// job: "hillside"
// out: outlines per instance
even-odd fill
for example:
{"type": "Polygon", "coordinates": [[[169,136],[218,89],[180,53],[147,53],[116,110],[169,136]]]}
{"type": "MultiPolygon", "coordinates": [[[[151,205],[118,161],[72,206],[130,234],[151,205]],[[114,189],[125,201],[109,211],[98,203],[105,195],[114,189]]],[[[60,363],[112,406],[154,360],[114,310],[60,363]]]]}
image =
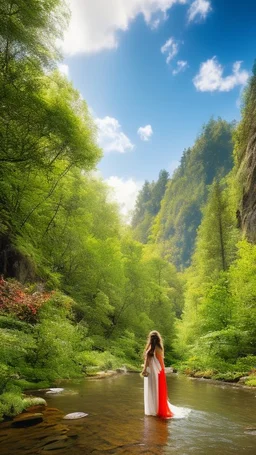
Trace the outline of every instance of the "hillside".
{"type": "Polygon", "coordinates": [[[232,156],[232,132],[235,126],[219,118],[218,120],[211,119],[202,129],[201,133],[192,147],[184,151],[178,168],[171,179],[166,179],[167,172],[161,171],[157,183],[145,183],[138,197],[132,224],[135,238],[142,242],[165,243],[166,251],[178,268],[183,268],[189,265],[194,247],[197,229],[202,219],[202,209],[207,199],[207,189],[215,177],[219,178],[225,175],[231,170],[233,161],[232,156]],[[158,204],[159,209],[158,213],[152,210],[152,202],[155,195],[155,191],[159,186],[164,190],[162,199],[158,204]]]}

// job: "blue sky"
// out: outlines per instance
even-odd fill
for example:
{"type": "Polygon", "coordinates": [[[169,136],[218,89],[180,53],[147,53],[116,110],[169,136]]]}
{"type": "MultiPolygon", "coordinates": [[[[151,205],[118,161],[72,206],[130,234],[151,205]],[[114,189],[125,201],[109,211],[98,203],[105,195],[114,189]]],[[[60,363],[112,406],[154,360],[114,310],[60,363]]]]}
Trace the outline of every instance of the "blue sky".
{"type": "Polygon", "coordinates": [[[104,157],[98,167],[102,175],[115,190],[117,200],[123,205],[122,212],[127,213],[133,206],[137,192],[145,179],[156,180],[160,169],[166,168],[170,173],[177,165],[184,149],[193,144],[202,126],[211,116],[224,118],[229,121],[240,118],[239,101],[241,92],[250,74],[256,52],[256,2],[252,0],[140,0],[75,0],[69,0],[72,14],[71,24],[64,41],[65,59],[62,67],[87,102],[92,111],[99,129],[99,142],[104,151],[104,157]]]}

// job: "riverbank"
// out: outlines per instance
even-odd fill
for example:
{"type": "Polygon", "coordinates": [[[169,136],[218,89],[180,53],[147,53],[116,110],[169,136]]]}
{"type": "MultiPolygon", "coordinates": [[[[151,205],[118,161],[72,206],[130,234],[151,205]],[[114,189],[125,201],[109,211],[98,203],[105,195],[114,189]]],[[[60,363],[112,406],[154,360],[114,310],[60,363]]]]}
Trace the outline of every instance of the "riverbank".
{"type": "Polygon", "coordinates": [[[20,379],[16,379],[12,385],[11,390],[0,395],[0,422],[12,419],[24,412],[28,412],[31,407],[37,406],[47,406],[46,402],[43,398],[34,396],[38,391],[40,395],[43,392],[47,394],[57,394],[62,392],[63,388],[58,387],[59,384],[74,382],[75,380],[82,381],[86,378],[90,380],[98,380],[116,376],[132,372],[137,374],[139,370],[130,366],[128,367],[124,366],[113,370],[107,370],[103,371],[99,370],[95,370],[82,376],[70,379],[59,379],[52,382],[48,381],[35,383],[20,379]]]}
{"type": "Polygon", "coordinates": [[[226,380],[217,379],[201,377],[191,376],[187,375],[185,376],[192,380],[206,382],[215,385],[222,386],[220,385],[225,385],[230,386],[234,388],[238,388],[251,390],[256,388],[256,385],[248,385],[244,382],[244,378],[240,378],[243,380],[241,381],[233,382],[226,380]]]}
{"type": "Polygon", "coordinates": [[[223,383],[231,385],[238,387],[249,388],[256,388],[256,370],[254,369],[250,371],[246,372],[232,372],[228,371],[223,373],[216,370],[212,370],[210,369],[206,370],[192,369],[187,367],[183,368],[177,367],[173,368],[173,372],[175,372],[183,374],[191,379],[206,380],[213,383],[223,383]]]}

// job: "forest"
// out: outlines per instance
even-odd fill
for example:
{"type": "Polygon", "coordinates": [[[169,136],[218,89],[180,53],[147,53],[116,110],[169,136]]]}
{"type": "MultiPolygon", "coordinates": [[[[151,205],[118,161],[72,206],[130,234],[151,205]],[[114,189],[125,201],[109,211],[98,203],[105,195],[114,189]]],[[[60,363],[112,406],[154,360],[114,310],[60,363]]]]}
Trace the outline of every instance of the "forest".
{"type": "Polygon", "coordinates": [[[255,192],[256,66],[244,92],[240,123],[229,123],[221,118],[206,120],[195,143],[183,152],[179,167],[171,177],[162,169],[156,182],[146,181],[138,196],[131,225],[123,223],[117,204],[110,202],[108,186],[93,172],[103,154],[97,143],[97,130],[86,103],[72,84],[57,68],[61,58],[57,44],[70,17],[61,0],[38,1],[3,0],[0,10],[0,164],[0,351],[0,416],[15,415],[24,408],[23,390],[48,386],[58,379],[83,377],[99,370],[115,369],[124,365],[129,369],[139,370],[147,333],[153,329],[159,330],[164,339],[166,364],[192,376],[233,381],[243,379],[248,386],[256,386],[256,282],[255,192]]]}

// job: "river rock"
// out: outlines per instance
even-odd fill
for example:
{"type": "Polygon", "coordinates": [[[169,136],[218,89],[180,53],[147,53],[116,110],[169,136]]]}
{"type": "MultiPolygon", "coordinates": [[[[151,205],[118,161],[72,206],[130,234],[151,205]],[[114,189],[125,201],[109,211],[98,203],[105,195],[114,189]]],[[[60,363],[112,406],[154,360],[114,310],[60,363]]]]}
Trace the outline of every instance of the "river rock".
{"type": "Polygon", "coordinates": [[[33,405],[25,409],[29,413],[40,413],[44,411],[45,411],[46,407],[46,405],[44,404],[41,404],[37,405],[33,405]]]}
{"type": "Polygon", "coordinates": [[[67,437],[65,440],[61,440],[48,444],[41,449],[44,453],[44,451],[49,451],[56,450],[65,449],[71,446],[72,442],[73,441],[69,441],[67,437]]]}
{"type": "Polygon", "coordinates": [[[173,368],[171,367],[165,367],[165,372],[166,374],[171,373],[173,373],[173,368]]]}
{"type": "Polygon", "coordinates": [[[22,413],[15,417],[12,423],[12,426],[17,428],[20,427],[26,427],[30,426],[35,425],[42,422],[43,420],[43,414],[41,413],[22,413]]]}
{"type": "Polygon", "coordinates": [[[45,394],[58,394],[64,391],[64,388],[51,388],[45,392],[47,393],[45,394]]]}
{"type": "Polygon", "coordinates": [[[245,382],[248,378],[248,376],[244,376],[239,378],[239,383],[244,384],[245,382]]]}
{"type": "Polygon", "coordinates": [[[82,418],[87,416],[89,415],[83,412],[73,412],[75,413],[71,413],[64,416],[63,418],[69,420],[73,420],[82,418]]]}
{"type": "Polygon", "coordinates": [[[92,379],[102,379],[110,377],[117,375],[117,371],[111,370],[107,370],[109,371],[103,371],[97,372],[95,376],[92,377],[92,379]]]}
{"type": "Polygon", "coordinates": [[[125,366],[121,368],[117,368],[116,371],[118,373],[124,374],[127,373],[127,369],[125,366]]]}

